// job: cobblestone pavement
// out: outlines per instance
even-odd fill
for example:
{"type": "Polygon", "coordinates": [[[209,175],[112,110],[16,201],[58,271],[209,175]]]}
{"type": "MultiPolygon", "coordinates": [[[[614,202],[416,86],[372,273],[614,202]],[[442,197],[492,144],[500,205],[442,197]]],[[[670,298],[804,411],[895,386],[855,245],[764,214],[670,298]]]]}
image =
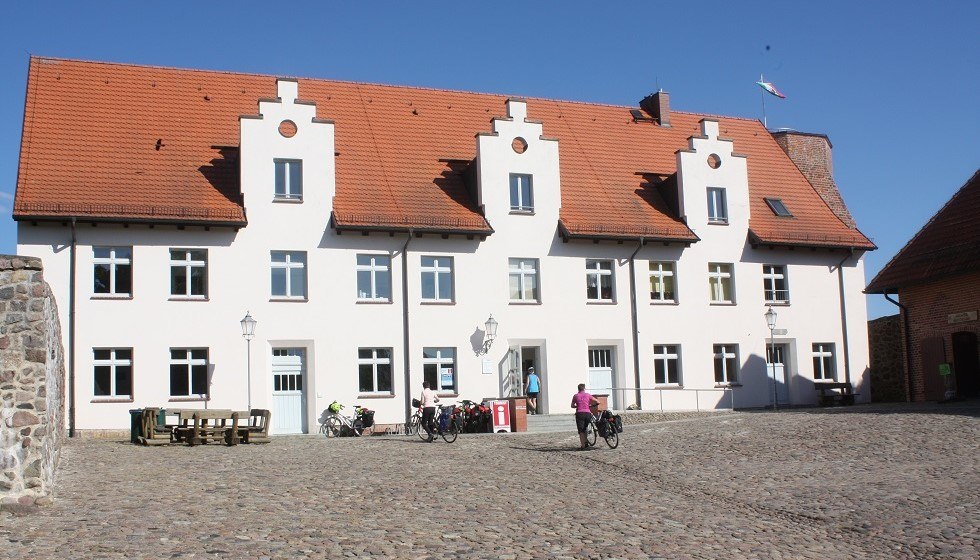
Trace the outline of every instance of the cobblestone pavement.
{"type": "Polygon", "coordinates": [[[362,556],[415,558],[980,558],[980,407],[859,406],[847,409],[725,413],[713,418],[628,426],[619,448],[576,451],[576,433],[461,436],[455,444],[425,443],[412,436],[359,438],[286,437],[265,445],[144,448],[120,442],[85,440],[69,442],[65,448],[55,504],[28,515],[0,514],[0,558],[328,558],[362,556]]]}

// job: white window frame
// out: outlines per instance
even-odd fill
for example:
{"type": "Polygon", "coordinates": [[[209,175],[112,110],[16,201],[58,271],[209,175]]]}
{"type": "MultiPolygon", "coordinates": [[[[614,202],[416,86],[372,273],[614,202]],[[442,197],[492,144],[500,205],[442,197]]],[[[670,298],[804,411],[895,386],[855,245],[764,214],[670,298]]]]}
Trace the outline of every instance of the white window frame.
{"type": "Polygon", "coordinates": [[[210,384],[207,380],[209,364],[209,357],[210,353],[208,348],[169,348],[170,358],[168,364],[168,386],[171,382],[169,377],[172,372],[172,366],[177,365],[186,367],[188,387],[188,394],[184,395],[177,395],[173,393],[173,388],[171,385],[168,390],[171,399],[192,399],[205,400],[209,398],[210,384]],[[193,390],[194,385],[193,380],[193,366],[199,366],[201,365],[205,366],[205,383],[207,392],[203,393],[194,393],[193,390]],[[196,358],[192,357],[192,352],[201,350],[205,352],[205,358],[196,358]],[[181,351],[185,353],[185,357],[181,358],[174,358],[172,353],[176,351],[181,351]]]}
{"type": "Polygon", "coordinates": [[[716,385],[727,385],[738,384],[740,366],[739,363],[739,349],[737,344],[713,344],[713,363],[714,377],[716,385]],[[733,360],[733,371],[729,371],[729,360],[733,360]],[[719,358],[721,359],[721,371],[718,370],[719,358]],[[721,381],[717,378],[721,372],[721,381]]]}
{"type": "Polygon", "coordinates": [[[709,295],[709,299],[712,304],[735,304],[735,292],[734,267],[733,263],[713,263],[708,263],[709,295]],[[730,299],[722,299],[726,282],[729,288],[730,295],[730,299]],[[723,270],[724,266],[728,270],[723,270]]]}
{"type": "Polygon", "coordinates": [[[533,192],[533,177],[529,174],[512,173],[509,178],[510,198],[510,210],[514,213],[534,213],[533,192]],[[527,198],[530,200],[524,200],[525,196],[524,190],[521,184],[525,182],[527,183],[527,198]]]}
{"type": "Polygon", "coordinates": [[[764,298],[766,303],[779,304],[788,304],[790,300],[789,295],[787,266],[783,265],[779,265],[763,264],[764,298]],[[776,287],[779,280],[781,280],[785,289],[780,290],[776,287]],[[780,295],[785,296],[780,299],[780,295]]]}
{"type": "Polygon", "coordinates": [[[274,162],[274,199],[280,201],[295,201],[302,202],[303,198],[303,169],[302,160],[294,159],[282,159],[276,158],[274,162]],[[280,167],[282,169],[283,185],[283,192],[279,192],[279,184],[278,180],[280,167]],[[298,174],[298,185],[292,181],[293,177],[298,174]],[[299,186],[298,187],[298,192],[293,192],[291,188],[295,186],[299,186]]]}
{"type": "Polygon", "coordinates": [[[208,296],[209,285],[208,268],[207,264],[209,255],[207,249],[171,248],[169,253],[170,257],[171,279],[171,296],[176,298],[187,299],[206,299],[208,296]],[[195,267],[204,269],[204,292],[201,294],[192,294],[192,281],[191,283],[192,271],[195,267]],[[185,293],[174,293],[173,272],[173,268],[183,268],[185,276],[185,293]],[[191,258],[191,251],[199,251],[204,253],[204,260],[196,260],[191,258]],[[183,259],[178,260],[174,258],[174,252],[179,252],[183,254],[183,259]]]}
{"type": "Polygon", "coordinates": [[[133,348],[115,348],[95,347],[93,351],[93,398],[97,400],[132,400],[134,378],[133,371],[133,348]],[[96,395],[95,370],[98,367],[109,367],[110,390],[108,395],[96,395]],[[117,367],[129,367],[129,375],[130,393],[126,394],[122,394],[118,393],[117,384],[117,367]],[[108,359],[99,359],[94,357],[96,351],[109,351],[110,355],[108,359]],[[130,355],[130,359],[120,358],[116,354],[120,351],[128,351],[130,355]]]}
{"type": "Polygon", "coordinates": [[[134,249],[130,246],[93,246],[93,295],[96,297],[132,297],[133,279],[132,259],[134,249]],[[108,265],[109,273],[109,292],[95,292],[95,270],[97,265],[108,265]],[[117,267],[120,265],[129,265],[130,287],[130,292],[121,292],[117,291],[117,267]],[[95,256],[95,250],[109,250],[109,257],[99,257],[95,256]],[[117,250],[129,250],[129,258],[117,256],[117,250]]]}
{"type": "Polygon", "coordinates": [[[677,344],[666,344],[662,345],[654,345],[654,351],[653,355],[654,363],[654,382],[656,386],[682,386],[683,382],[681,364],[681,347],[677,344]],[[669,369],[670,361],[674,362],[676,373],[676,381],[672,383],[669,379],[669,369]],[[662,365],[664,377],[662,382],[657,380],[657,364],[662,365]]]}
{"type": "Polygon", "coordinates": [[[306,268],[307,254],[305,251],[270,251],[271,264],[270,271],[270,291],[272,299],[282,299],[303,300],[307,299],[307,292],[309,287],[308,276],[306,268]],[[271,276],[272,269],[285,269],[285,294],[278,294],[272,293],[271,276]],[[304,282],[302,294],[293,294],[294,288],[292,285],[292,271],[296,269],[303,269],[304,282]],[[282,255],[282,260],[276,260],[277,255],[282,255]],[[301,256],[301,260],[296,260],[296,256],[301,256]]]}
{"type": "Polygon", "coordinates": [[[422,292],[422,301],[429,302],[450,303],[454,302],[455,293],[454,286],[454,261],[453,257],[429,255],[421,255],[420,265],[422,280],[422,284],[419,290],[424,290],[424,279],[427,274],[433,276],[433,297],[427,297],[422,292]],[[440,298],[440,289],[446,282],[449,286],[449,298],[440,298]],[[432,259],[431,264],[426,264],[426,259],[432,259]]]}
{"type": "Polygon", "coordinates": [[[725,188],[721,187],[707,187],[707,205],[708,223],[715,224],[729,224],[729,216],[727,210],[727,193],[725,188]]]}
{"type": "Polygon", "coordinates": [[[651,300],[654,303],[675,303],[678,301],[677,296],[678,285],[675,261],[649,261],[650,288],[651,300]],[[666,298],[665,285],[665,280],[669,277],[672,285],[672,298],[666,298]],[[659,284],[659,290],[655,290],[655,284],[659,284]],[[659,294],[659,298],[654,298],[654,293],[659,294]]]}
{"type": "Polygon", "coordinates": [[[380,302],[392,302],[392,294],[390,293],[386,296],[378,295],[378,278],[379,274],[387,275],[389,292],[393,292],[394,287],[392,283],[391,268],[391,256],[386,254],[357,254],[355,257],[355,267],[356,273],[365,272],[369,272],[370,286],[360,286],[360,275],[356,274],[357,301],[380,302]],[[367,264],[360,264],[359,262],[362,257],[367,257],[371,261],[367,264]],[[383,259],[387,261],[387,264],[378,264],[377,259],[383,259]],[[361,288],[369,288],[365,291],[361,288]]]}
{"type": "Polygon", "coordinates": [[[455,347],[423,347],[423,378],[426,365],[435,365],[436,369],[436,383],[431,388],[438,393],[456,393],[458,390],[458,373],[456,363],[456,356],[457,352],[455,347]],[[442,373],[446,365],[449,365],[452,370],[453,382],[451,386],[447,387],[442,384],[442,373]],[[435,357],[429,358],[425,357],[425,350],[435,350],[435,357]],[[451,354],[451,357],[444,356],[443,352],[448,350],[451,354]]]}
{"type": "Polygon", "coordinates": [[[835,343],[812,343],[812,354],[814,365],[813,377],[815,381],[824,382],[834,382],[836,379],[836,368],[835,343]]]}
{"type": "Polygon", "coordinates": [[[586,259],[586,272],[587,300],[591,302],[613,303],[616,301],[615,278],[614,272],[615,266],[614,261],[610,259],[586,259]],[[609,283],[609,298],[602,298],[602,282],[605,278],[609,283]],[[602,268],[601,264],[608,264],[608,269],[602,268]],[[595,298],[591,293],[594,288],[595,292],[595,298]]]}
{"type": "Polygon", "coordinates": [[[540,278],[538,274],[539,267],[539,263],[538,259],[523,258],[509,258],[508,292],[510,289],[510,278],[517,278],[518,286],[518,297],[510,296],[510,302],[540,302],[540,278]],[[527,290],[527,282],[528,278],[534,278],[532,298],[524,297],[527,290]]]}
{"type": "Polygon", "coordinates": [[[390,395],[394,394],[394,373],[392,365],[393,348],[367,347],[363,348],[358,348],[358,388],[359,394],[366,395],[390,395]],[[378,390],[378,365],[388,365],[391,378],[391,390],[378,390]],[[360,367],[363,365],[370,365],[372,369],[372,390],[366,391],[361,388],[360,381],[360,367]],[[360,358],[360,352],[366,350],[371,352],[371,358],[360,358]],[[379,351],[387,351],[389,357],[387,358],[377,356],[379,351]]]}

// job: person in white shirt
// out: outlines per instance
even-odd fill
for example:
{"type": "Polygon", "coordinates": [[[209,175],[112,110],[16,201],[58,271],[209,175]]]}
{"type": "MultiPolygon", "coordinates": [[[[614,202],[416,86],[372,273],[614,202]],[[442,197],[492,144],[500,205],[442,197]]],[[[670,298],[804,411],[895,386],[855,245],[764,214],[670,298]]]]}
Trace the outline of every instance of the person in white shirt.
{"type": "Polygon", "coordinates": [[[435,405],[439,402],[439,399],[433,390],[431,389],[428,381],[424,381],[422,394],[420,399],[423,410],[421,422],[428,435],[427,442],[433,442],[435,437],[434,428],[435,405]]]}

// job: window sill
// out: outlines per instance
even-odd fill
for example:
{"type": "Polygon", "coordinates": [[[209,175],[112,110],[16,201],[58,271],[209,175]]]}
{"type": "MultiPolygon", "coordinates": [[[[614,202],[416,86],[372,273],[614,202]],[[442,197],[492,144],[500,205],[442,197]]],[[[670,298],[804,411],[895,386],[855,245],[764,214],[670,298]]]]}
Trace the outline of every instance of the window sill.
{"type": "Polygon", "coordinates": [[[210,299],[206,296],[199,297],[191,296],[175,296],[168,298],[168,301],[189,301],[206,302],[210,299]]]}
{"type": "Polygon", "coordinates": [[[709,305],[714,306],[736,306],[736,302],[732,301],[722,301],[716,302],[712,301],[714,302],[709,302],[709,305]]]}
{"type": "Polygon", "coordinates": [[[131,397],[122,397],[118,398],[106,397],[96,397],[91,400],[90,403],[96,403],[100,404],[111,403],[133,403],[135,400],[131,397]]]}
{"type": "Polygon", "coordinates": [[[614,300],[587,300],[586,303],[588,305],[615,305],[618,303],[614,300]]]}
{"type": "Polygon", "coordinates": [[[390,399],[395,398],[396,395],[392,394],[384,393],[365,393],[358,395],[357,399],[390,399]]]}
{"type": "Polygon", "coordinates": [[[110,295],[112,294],[100,294],[98,295],[94,295],[89,299],[96,300],[132,300],[133,298],[132,294],[110,295]]]}
{"type": "Polygon", "coordinates": [[[168,402],[206,402],[210,401],[210,397],[172,397],[168,399],[168,402]]]}
{"type": "Polygon", "coordinates": [[[651,300],[650,304],[655,306],[660,305],[670,305],[675,306],[680,304],[675,300],[672,301],[668,300],[651,300]]]}
{"type": "Polygon", "coordinates": [[[814,383],[815,385],[826,384],[834,384],[839,383],[834,379],[814,379],[814,383]]]}
{"type": "Polygon", "coordinates": [[[789,307],[791,302],[787,301],[764,301],[765,305],[768,306],[785,307],[789,307]]]}
{"type": "Polygon", "coordinates": [[[296,204],[302,204],[304,199],[300,198],[275,197],[274,197],[272,201],[273,203],[296,204]]]}
{"type": "Polygon", "coordinates": [[[456,301],[446,300],[423,300],[419,302],[420,305],[451,306],[456,304],[456,301]]]}
{"type": "Polygon", "coordinates": [[[709,219],[708,224],[708,225],[723,226],[727,226],[731,224],[726,220],[727,221],[723,221],[717,220],[718,221],[713,221],[709,219]]]}
{"type": "Polygon", "coordinates": [[[714,388],[731,388],[742,387],[742,384],[737,382],[732,382],[730,383],[715,383],[714,388]]]}
{"type": "Polygon", "coordinates": [[[394,300],[388,299],[357,299],[356,302],[358,304],[392,304],[394,300]]]}
{"type": "Polygon", "coordinates": [[[460,394],[456,393],[437,393],[437,397],[442,398],[458,398],[460,394]]]}
{"type": "Polygon", "coordinates": [[[535,213],[533,209],[529,210],[521,210],[511,209],[509,213],[511,215],[520,215],[531,216],[535,215],[535,213]]]}
{"type": "Polygon", "coordinates": [[[515,300],[511,300],[508,305],[518,305],[516,306],[525,305],[541,305],[541,301],[529,301],[515,300]]]}
{"type": "Polygon", "coordinates": [[[305,303],[309,301],[307,298],[299,298],[277,297],[273,297],[268,301],[272,302],[295,303],[305,303]]]}
{"type": "Polygon", "coordinates": [[[679,384],[655,384],[654,388],[660,390],[682,390],[684,389],[683,385],[679,384]]]}

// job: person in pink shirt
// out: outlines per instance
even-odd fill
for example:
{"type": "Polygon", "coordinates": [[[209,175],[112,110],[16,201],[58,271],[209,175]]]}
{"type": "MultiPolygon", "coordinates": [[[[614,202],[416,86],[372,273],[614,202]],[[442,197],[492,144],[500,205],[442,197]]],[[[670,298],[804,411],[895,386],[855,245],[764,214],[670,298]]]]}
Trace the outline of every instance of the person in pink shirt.
{"type": "Polygon", "coordinates": [[[599,401],[589,393],[585,391],[585,384],[578,384],[578,392],[572,397],[571,408],[576,409],[576,424],[580,439],[580,450],[587,449],[588,445],[587,440],[587,430],[592,418],[592,413],[591,409],[593,405],[597,405],[599,401]]]}
{"type": "Polygon", "coordinates": [[[423,389],[420,400],[423,411],[421,422],[428,435],[427,442],[434,442],[435,432],[434,420],[436,408],[436,403],[440,402],[435,392],[431,389],[428,381],[423,381],[423,389]]]}

